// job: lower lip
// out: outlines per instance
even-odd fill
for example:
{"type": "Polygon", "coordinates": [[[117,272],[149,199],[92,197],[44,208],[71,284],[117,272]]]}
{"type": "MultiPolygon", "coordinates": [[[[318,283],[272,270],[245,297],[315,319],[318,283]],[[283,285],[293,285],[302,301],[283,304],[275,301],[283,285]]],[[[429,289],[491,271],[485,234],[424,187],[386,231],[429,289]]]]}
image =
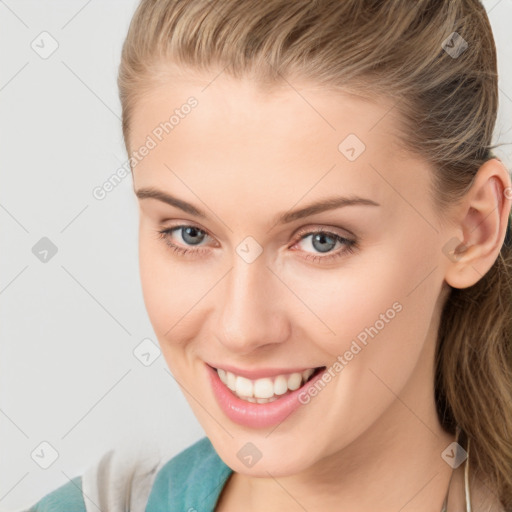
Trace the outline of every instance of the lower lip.
{"type": "Polygon", "coordinates": [[[303,404],[299,401],[299,394],[304,393],[308,394],[308,389],[314,386],[315,382],[322,377],[324,371],[321,371],[301,387],[271,402],[262,404],[248,402],[237,397],[220,379],[216,370],[206,364],[208,371],[214,394],[221,408],[228,418],[237,423],[244,426],[254,428],[262,428],[272,426],[281,423],[303,404]]]}

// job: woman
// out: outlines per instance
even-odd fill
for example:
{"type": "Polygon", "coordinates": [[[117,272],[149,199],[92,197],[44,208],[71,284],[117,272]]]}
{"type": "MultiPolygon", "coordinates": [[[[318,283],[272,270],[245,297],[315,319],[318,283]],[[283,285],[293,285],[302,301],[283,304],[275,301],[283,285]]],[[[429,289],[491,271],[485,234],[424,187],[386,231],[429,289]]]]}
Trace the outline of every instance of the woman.
{"type": "Polygon", "coordinates": [[[495,45],[486,12],[479,1],[333,0],[143,0],[135,13],[123,49],[119,78],[125,144],[131,159],[134,190],[140,207],[139,254],[145,305],[167,363],[207,435],[169,461],[122,461],[120,454],[107,453],[99,465],[41,500],[30,510],[263,511],[512,511],[512,295],[510,214],[512,193],[509,171],[491,152],[498,97],[495,45]]]}

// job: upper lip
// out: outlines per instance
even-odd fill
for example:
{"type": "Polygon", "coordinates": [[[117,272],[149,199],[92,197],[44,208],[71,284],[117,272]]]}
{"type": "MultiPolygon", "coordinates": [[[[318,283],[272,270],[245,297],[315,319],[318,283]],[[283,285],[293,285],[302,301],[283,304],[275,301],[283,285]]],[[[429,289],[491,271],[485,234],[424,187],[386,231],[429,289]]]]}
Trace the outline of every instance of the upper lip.
{"type": "Polygon", "coordinates": [[[315,369],[320,367],[311,367],[313,366],[290,368],[272,368],[250,369],[242,369],[226,364],[206,364],[215,369],[221,368],[232,373],[252,380],[256,380],[260,378],[271,377],[283,374],[300,373],[308,369],[313,368],[315,369]]]}

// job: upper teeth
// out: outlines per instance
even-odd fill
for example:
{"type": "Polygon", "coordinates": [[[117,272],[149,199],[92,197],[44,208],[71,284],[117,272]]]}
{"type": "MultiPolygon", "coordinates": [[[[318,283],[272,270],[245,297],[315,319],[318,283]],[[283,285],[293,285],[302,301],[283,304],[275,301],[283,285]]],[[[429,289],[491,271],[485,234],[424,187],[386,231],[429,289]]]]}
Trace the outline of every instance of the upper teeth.
{"type": "Polygon", "coordinates": [[[219,368],[217,371],[222,382],[237,395],[242,398],[264,399],[273,397],[275,395],[283,395],[289,390],[296,390],[314,373],[315,369],[308,369],[300,373],[294,373],[283,375],[279,375],[272,378],[261,378],[256,380],[252,380],[232,373],[219,368]]]}

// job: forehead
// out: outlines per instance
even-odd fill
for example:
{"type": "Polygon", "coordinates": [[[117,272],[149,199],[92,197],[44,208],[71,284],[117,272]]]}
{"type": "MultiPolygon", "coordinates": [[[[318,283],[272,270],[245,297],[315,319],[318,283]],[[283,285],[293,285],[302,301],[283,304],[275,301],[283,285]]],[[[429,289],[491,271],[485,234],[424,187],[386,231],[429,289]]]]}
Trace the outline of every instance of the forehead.
{"type": "Polygon", "coordinates": [[[222,70],[209,73],[185,72],[174,67],[178,71],[168,71],[155,81],[153,86],[139,96],[133,110],[130,142],[135,142],[154,125],[164,121],[191,97],[196,99],[199,107],[194,112],[194,117],[206,128],[213,115],[231,126],[241,125],[243,129],[241,136],[250,132],[251,125],[264,122],[268,133],[274,127],[293,126],[298,135],[310,128],[310,132],[337,132],[338,137],[348,130],[359,131],[363,137],[365,131],[372,131],[378,123],[381,128],[374,133],[388,136],[388,143],[395,143],[389,130],[398,124],[393,108],[394,102],[389,98],[364,95],[347,88],[330,88],[300,79],[285,79],[272,84],[257,82],[248,77],[237,79],[225,74],[222,70]],[[298,126],[293,124],[299,117],[304,122],[298,126]]]}
{"type": "Polygon", "coordinates": [[[373,199],[382,201],[389,192],[384,185],[382,175],[394,174],[398,180],[399,165],[404,163],[392,101],[383,98],[367,99],[351,92],[330,89],[307,82],[285,81],[271,89],[258,86],[249,79],[236,79],[217,72],[212,74],[174,75],[154,86],[136,103],[131,119],[129,144],[133,152],[144,145],[152,147],[133,169],[135,188],[160,185],[170,185],[177,175],[186,176],[188,184],[205,186],[209,190],[222,186],[240,190],[247,194],[259,195],[259,200],[268,195],[269,183],[275,189],[297,184],[288,201],[297,200],[300,192],[322,180],[318,187],[327,191],[333,186],[354,193],[373,193],[373,199]],[[327,172],[335,166],[335,172],[327,172]],[[328,173],[328,179],[322,179],[328,173]]]}

